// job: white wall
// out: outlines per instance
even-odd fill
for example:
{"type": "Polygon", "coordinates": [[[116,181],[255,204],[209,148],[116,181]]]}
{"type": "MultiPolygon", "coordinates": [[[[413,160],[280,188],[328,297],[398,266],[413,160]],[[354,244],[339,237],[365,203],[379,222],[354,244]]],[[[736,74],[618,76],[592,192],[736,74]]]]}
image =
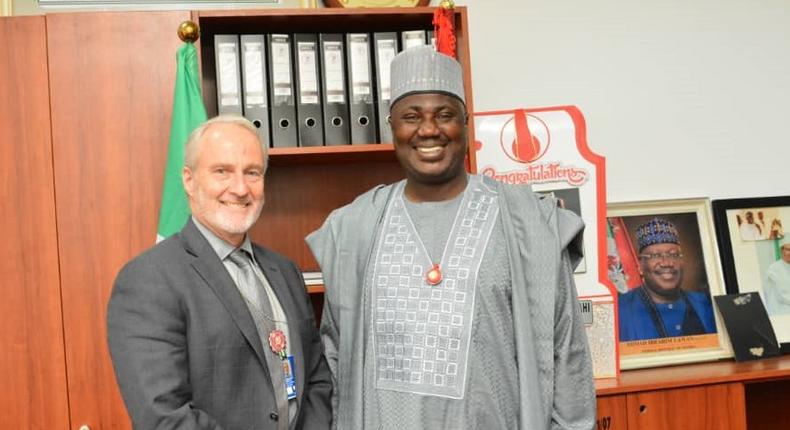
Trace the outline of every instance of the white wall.
{"type": "Polygon", "coordinates": [[[787,136],[790,111],[790,2],[779,0],[597,0],[458,0],[455,4],[468,6],[475,109],[479,111],[574,104],[586,115],[589,147],[607,158],[608,201],[631,201],[688,197],[724,198],[790,195],[790,140],[787,136]]]}

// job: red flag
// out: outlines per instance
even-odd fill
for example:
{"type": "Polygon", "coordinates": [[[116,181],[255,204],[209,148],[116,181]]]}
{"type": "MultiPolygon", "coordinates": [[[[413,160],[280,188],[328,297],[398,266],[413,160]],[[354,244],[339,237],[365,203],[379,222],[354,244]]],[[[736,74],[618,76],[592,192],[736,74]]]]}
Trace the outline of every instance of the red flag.
{"type": "Polygon", "coordinates": [[[611,223],[612,233],[616,247],[618,256],[620,260],[628,289],[632,289],[641,285],[642,281],[639,269],[638,257],[636,252],[629,237],[624,223],[621,217],[614,217],[609,219],[611,223]]]}
{"type": "Polygon", "coordinates": [[[456,52],[456,39],[454,27],[455,18],[453,6],[454,7],[453,1],[441,1],[441,5],[435,9],[433,19],[434,31],[434,35],[436,42],[436,51],[457,59],[456,52]]]}

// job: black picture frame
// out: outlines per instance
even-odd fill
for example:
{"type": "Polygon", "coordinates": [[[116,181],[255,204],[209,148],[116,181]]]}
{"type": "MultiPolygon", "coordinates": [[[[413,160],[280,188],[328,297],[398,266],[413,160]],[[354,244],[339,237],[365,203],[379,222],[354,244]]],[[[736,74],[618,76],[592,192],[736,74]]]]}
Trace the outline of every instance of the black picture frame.
{"type": "MultiPolygon", "coordinates": [[[[726,290],[728,294],[735,294],[751,292],[758,292],[766,302],[765,293],[763,289],[765,268],[771,261],[769,257],[772,247],[775,254],[783,241],[790,239],[790,196],[723,199],[712,200],[712,206],[716,233],[726,290]],[[758,224],[759,238],[750,237],[741,230],[741,225],[747,222],[747,212],[751,212],[753,218],[759,216],[752,224],[758,224]],[[773,222],[775,218],[779,220],[779,237],[773,222]]],[[[790,354],[790,314],[782,315],[769,315],[783,354],[790,354]]]]}

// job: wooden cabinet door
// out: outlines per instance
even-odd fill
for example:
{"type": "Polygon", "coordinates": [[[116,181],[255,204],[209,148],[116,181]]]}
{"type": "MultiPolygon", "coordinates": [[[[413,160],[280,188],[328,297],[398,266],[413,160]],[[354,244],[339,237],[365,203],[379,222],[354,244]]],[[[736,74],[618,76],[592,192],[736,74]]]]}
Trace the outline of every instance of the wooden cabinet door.
{"type": "Polygon", "coordinates": [[[190,18],[190,12],[172,12],[52,14],[47,16],[54,169],[66,358],[72,428],[87,424],[92,429],[126,429],[131,427],[117,388],[106,342],[106,306],[115,276],[125,262],[155,242],[163,174],[166,159],[174,85],[176,52],[181,43],[175,33],[180,22],[190,18]]]}
{"type": "Polygon", "coordinates": [[[628,430],[628,424],[626,410],[626,395],[615,395],[611,396],[600,396],[597,400],[596,430],[628,430]]]}
{"type": "Polygon", "coordinates": [[[58,263],[49,102],[46,29],[44,17],[0,17],[0,196],[0,337],[0,422],[4,429],[68,429],[69,423],[58,263]]]}
{"type": "Polygon", "coordinates": [[[782,380],[745,384],[745,390],[748,428],[762,430],[785,430],[790,427],[790,377],[782,380]]]}
{"type": "Polygon", "coordinates": [[[662,430],[683,429],[706,430],[746,430],[746,415],[743,383],[727,383],[684,388],[653,391],[627,395],[628,430],[662,430]]]}

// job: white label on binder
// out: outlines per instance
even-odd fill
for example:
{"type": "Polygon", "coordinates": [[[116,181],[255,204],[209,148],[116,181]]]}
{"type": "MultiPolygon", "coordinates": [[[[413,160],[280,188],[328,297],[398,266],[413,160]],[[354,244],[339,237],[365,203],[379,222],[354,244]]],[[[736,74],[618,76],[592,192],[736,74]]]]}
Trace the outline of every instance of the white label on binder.
{"type": "Polygon", "coordinates": [[[284,96],[288,97],[292,95],[291,87],[290,50],[290,45],[287,37],[281,37],[283,38],[273,39],[271,44],[272,56],[272,77],[274,84],[274,96],[284,96]]]}
{"type": "Polygon", "coordinates": [[[317,83],[318,77],[316,66],[316,58],[315,53],[316,47],[314,42],[298,42],[297,46],[299,66],[300,100],[300,104],[319,104],[319,98],[318,87],[317,83]]]}
{"type": "Polygon", "coordinates": [[[377,40],[378,46],[377,45],[378,52],[380,81],[379,84],[381,100],[391,100],[390,69],[390,64],[396,53],[396,49],[395,40],[389,39],[377,40]]]}
{"type": "Polygon", "coordinates": [[[245,79],[244,85],[245,97],[245,105],[266,106],[266,99],[264,89],[264,82],[262,70],[263,61],[262,54],[262,44],[257,42],[245,42],[243,46],[244,54],[244,65],[245,69],[244,73],[245,79]]]}
{"type": "Polygon", "coordinates": [[[221,96],[219,101],[222,106],[234,106],[239,105],[239,89],[237,85],[238,73],[236,50],[236,44],[232,43],[218,43],[218,59],[220,66],[220,92],[221,96]]]}
{"type": "Polygon", "coordinates": [[[342,42],[334,42],[328,41],[324,43],[324,62],[325,68],[324,72],[326,77],[326,97],[328,103],[345,103],[342,48],[342,42]]]}
{"type": "Polygon", "coordinates": [[[367,34],[360,36],[353,36],[350,38],[351,62],[352,86],[351,90],[354,97],[359,96],[366,96],[371,94],[369,59],[369,51],[367,34]]]}
{"type": "Polygon", "coordinates": [[[418,46],[425,45],[425,34],[424,30],[416,30],[412,31],[406,31],[402,33],[403,50],[418,46]]]}

